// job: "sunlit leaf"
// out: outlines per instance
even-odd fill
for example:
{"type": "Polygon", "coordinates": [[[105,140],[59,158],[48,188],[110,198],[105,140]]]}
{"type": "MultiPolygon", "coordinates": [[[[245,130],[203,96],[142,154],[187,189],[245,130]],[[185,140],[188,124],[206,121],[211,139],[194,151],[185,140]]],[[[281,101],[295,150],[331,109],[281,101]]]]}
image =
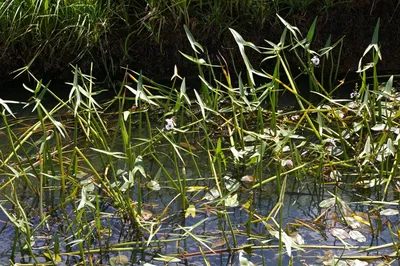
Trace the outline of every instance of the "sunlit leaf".
{"type": "Polygon", "coordinates": [[[366,237],[361,233],[358,231],[353,230],[349,232],[349,237],[350,235],[351,239],[355,240],[359,242],[364,242],[366,241],[366,237]]]}
{"type": "Polygon", "coordinates": [[[239,205],[239,203],[237,199],[237,194],[232,195],[234,196],[230,195],[225,199],[225,206],[228,207],[235,207],[239,205]]]}
{"type": "Polygon", "coordinates": [[[285,244],[286,251],[288,256],[290,257],[291,255],[292,248],[296,248],[297,249],[302,250],[298,244],[289,236],[283,231],[282,230],[280,234],[278,233],[280,232],[272,229],[268,229],[269,233],[275,237],[275,238],[280,239],[281,236],[281,239],[285,244]]]}
{"type": "Polygon", "coordinates": [[[211,247],[212,249],[217,248],[223,246],[226,244],[226,240],[222,238],[222,239],[215,241],[214,240],[211,247]]]}
{"type": "Polygon", "coordinates": [[[361,261],[357,259],[353,260],[346,260],[347,265],[350,266],[367,266],[369,265],[368,262],[364,261],[361,261]]]}
{"type": "Polygon", "coordinates": [[[240,158],[243,158],[243,153],[241,153],[238,151],[237,150],[235,147],[231,147],[230,149],[235,159],[236,160],[240,160],[240,158]]]}
{"type": "Polygon", "coordinates": [[[324,200],[320,202],[319,207],[324,208],[329,208],[335,205],[336,201],[336,199],[334,198],[331,198],[324,200]]]}
{"type": "Polygon", "coordinates": [[[158,254],[159,257],[154,258],[154,260],[166,262],[171,263],[177,263],[181,262],[181,260],[175,257],[164,255],[158,254]]]}
{"type": "Polygon", "coordinates": [[[232,193],[233,192],[239,189],[240,187],[240,183],[235,179],[228,179],[227,181],[226,179],[225,185],[226,189],[230,192],[232,193]]]}
{"type": "Polygon", "coordinates": [[[45,260],[57,262],[61,262],[62,260],[61,256],[58,254],[53,254],[53,252],[47,253],[46,251],[44,254],[43,252],[43,256],[47,259],[45,260]]]}
{"type": "Polygon", "coordinates": [[[356,229],[361,227],[361,226],[360,222],[355,219],[354,217],[350,216],[346,216],[345,219],[346,223],[353,229],[356,229]]]}
{"type": "Polygon", "coordinates": [[[386,129],[387,127],[387,125],[385,124],[378,124],[374,125],[372,128],[371,126],[371,130],[376,131],[382,131],[386,129]]]}
{"type": "Polygon", "coordinates": [[[220,194],[219,195],[218,189],[215,188],[211,188],[213,189],[209,189],[211,190],[205,194],[207,195],[204,196],[205,199],[210,201],[215,199],[219,198],[220,194]]]}
{"type": "Polygon", "coordinates": [[[151,180],[151,181],[147,183],[147,187],[152,190],[154,191],[158,191],[162,188],[160,188],[160,184],[156,181],[155,180],[151,180]]]}
{"type": "Polygon", "coordinates": [[[125,154],[121,152],[112,152],[98,149],[94,148],[90,148],[93,150],[97,152],[102,153],[107,155],[112,156],[119,159],[126,159],[125,154]]]}
{"type": "Polygon", "coordinates": [[[185,214],[185,218],[189,217],[187,216],[192,216],[194,219],[196,215],[196,209],[194,205],[189,205],[189,206],[186,210],[185,214]]]}
{"type": "Polygon", "coordinates": [[[133,177],[138,170],[142,176],[145,177],[146,177],[146,173],[145,173],[143,160],[142,156],[137,156],[135,161],[134,168],[132,172],[133,172],[133,177]]]}
{"type": "Polygon", "coordinates": [[[380,210],[380,215],[386,216],[390,216],[397,215],[399,214],[399,210],[391,209],[385,209],[381,211],[380,210]]]}
{"type": "Polygon", "coordinates": [[[189,30],[186,25],[184,25],[184,29],[190,44],[193,50],[198,54],[200,54],[200,50],[202,52],[204,52],[204,48],[197,42],[189,30]]]}
{"type": "Polygon", "coordinates": [[[240,266],[255,266],[255,264],[254,264],[246,258],[243,256],[244,252],[245,251],[242,250],[238,251],[239,255],[239,260],[240,266]]]}
{"type": "Polygon", "coordinates": [[[299,245],[303,245],[305,243],[303,238],[299,233],[295,233],[290,236],[293,240],[293,241],[299,245]]]}
{"type": "Polygon", "coordinates": [[[330,232],[332,235],[341,239],[346,239],[350,238],[350,235],[344,230],[340,228],[332,228],[331,227],[330,232]]]}
{"type": "Polygon", "coordinates": [[[205,186],[189,186],[186,188],[186,192],[194,192],[206,190],[208,188],[205,186]]]}
{"type": "Polygon", "coordinates": [[[117,255],[119,256],[111,257],[109,260],[111,266],[119,266],[128,265],[129,263],[129,258],[125,255],[117,255]]]}
{"type": "Polygon", "coordinates": [[[370,223],[366,220],[360,216],[356,215],[353,215],[353,217],[355,220],[368,226],[370,226],[370,223]]]}

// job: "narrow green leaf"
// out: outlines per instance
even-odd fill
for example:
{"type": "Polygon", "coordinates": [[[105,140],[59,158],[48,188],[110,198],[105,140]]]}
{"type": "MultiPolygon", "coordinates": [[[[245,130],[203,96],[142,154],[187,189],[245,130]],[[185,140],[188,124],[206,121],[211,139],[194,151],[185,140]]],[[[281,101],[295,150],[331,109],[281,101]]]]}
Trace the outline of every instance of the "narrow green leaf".
{"type": "Polygon", "coordinates": [[[318,18],[318,16],[316,17],[315,18],[309,30],[307,35],[307,39],[308,43],[311,43],[315,32],[316,23],[318,18]]]}

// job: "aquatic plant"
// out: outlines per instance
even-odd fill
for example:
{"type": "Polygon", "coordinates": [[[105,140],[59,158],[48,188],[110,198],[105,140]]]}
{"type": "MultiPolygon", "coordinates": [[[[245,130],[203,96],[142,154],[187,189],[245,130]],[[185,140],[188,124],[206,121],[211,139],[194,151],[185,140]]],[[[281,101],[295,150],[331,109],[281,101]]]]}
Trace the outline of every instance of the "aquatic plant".
{"type": "Polygon", "coordinates": [[[62,99],[46,84],[35,78],[36,87],[23,86],[33,95],[26,104],[1,99],[4,138],[1,149],[0,166],[2,178],[0,208],[6,219],[3,231],[13,236],[8,259],[15,265],[41,263],[56,265],[61,261],[71,265],[122,264],[145,262],[177,263],[194,257],[208,265],[215,264],[211,255],[219,254],[222,260],[238,260],[240,265],[247,265],[272,262],[279,265],[292,265],[303,262],[317,263],[314,255],[309,259],[306,252],[317,252],[323,265],[364,265],[363,261],[372,260],[393,263],[398,257],[398,142],[400,133],[397,120],[399,95],[392,76],[383,84],[375,68],[379,60],[378,23],[368,52],[373,48],[373,90],[369,89],[366,69],[360,68],[361,87],[354,87],[354,98],[334,99],[331,90],[338,90],[346,81],[337,81],[337,66],[327,62],[336,46],[341,50],[342,38],[332,46],[327,45],[319,50],[311,47],[316,19],[304,37],[299,29],[278,16],[285,29],[278,44],[268,41],[266,48],[245,40],[238,31],[230,29],[245,64],[246,76],[230,69],[224,57],[217,63],[211,61],[205,49],[185,27],[192,54],[181,53],[198,67],[199,86],[191,90],[175,68],[170,86],[161,85],[140,73],[128,69],[115,97],[104,102],[99,99],[103,91],[98,88],[93,73],[83,73],[79,67],[73,67],[74,74],[68,99],[62,99]],[[287,59],[289,52],[294,55],[312,92],[318,98],[310,100],[300,92],[300,83],[287,59]],[[248,48],[263,54],[275,67],[272,75],[251,62],[246,53],[248,48]],[[35,115],[23,116],[13,111],[13,104],[22,104],[35,115]],[[282,95],[292,95],[296,107],[282,107],[282,95]],[[316,71],[317,66],[328,69],[329,77],[322,81],[316,71]],[[381,244],[376,241],[383,235],[387,243],[381,244]],[[46,103],[46,97],[55,100],[51,106],[46,103]],[[310,196],[301,205],[304,194],[310,196]]]}

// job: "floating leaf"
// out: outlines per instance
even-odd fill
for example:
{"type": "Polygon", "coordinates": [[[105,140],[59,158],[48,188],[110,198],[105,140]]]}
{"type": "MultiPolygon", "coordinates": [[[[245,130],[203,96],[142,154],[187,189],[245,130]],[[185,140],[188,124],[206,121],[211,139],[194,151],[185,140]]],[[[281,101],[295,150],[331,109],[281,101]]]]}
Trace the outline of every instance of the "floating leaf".
{"type": "Polygon", "coordinates": [[[356,260],[346,260],[347,265],[352,266],[367,266],[369,265],[368,262],[357,260],[359,259],[354,259],[356,260]]]}
{"type": "Polygon", "coordinates": [[[185,214],[185,218],[189,217],[187,216],[192,216],[194,219],[196,215],[196,209],[194,205],[189,205],[189,206],[186,210],[185,214]]]}
{"type": "Polygon", "coordinates": [[[235,207],[239,205],[239,203],[237,199],[237,194],[232,195],[234,196],[229,195],[225,201],[225,206],[228,207],[235,207]]]}
{"type": "Polygon", "coordinates": [[[355,219],[355,218],[351,216],[347,216],[346,218],[345,216],[345,220],[348,225],[353,229],[356,229],[361,227],[361,226],[360,222],[355,219]]]}
{"type": "Polygon", "coordinates": [[[394,209],[385,209],[381,211],[380,214],[381,215],[385,216],[389,216],[398,215],[399,213],[399,211],[394,209]]]}
{"type": "Polygon", "coordinates": [[[303,237],[298,233],[293,233],[295,234],[291,235],[291,237],[295,243],[297,243],[299,245],[303,245],[305,243],[303,237]]]}
{"type": "Polygon", "coordinates": [[[333,197],[334,198],[331,198],[324,200],[321,202],[320,201],[319,207],[324,208],[329,208],[335,205],[336,201],[337,200],[333,197]]]}
{"type": "Polygon", "coordinates": [[[280,239],[281,236],[281,240],[285,243],[285,247],[287,252],[287,254],[290,258],[292,248],[296,248],[297,249],[302,250],[296,242],[289,236],[283,231],[282,230],[280,235],[279,232],[279,231],[269,229],[269,233],[275,237],[275,238],[280,239]]]}
{"type": "Polygon", "coordinates": [[[153,213],[151,211],[147,210],[142,210],[141,213],[141,217],[146,221],[150,219],[153,215],[153,213]]]}
{"type": "Polygon", "coordinates": [[[240,266],[256,266],[253,263],[243,256],[244,252],[245,251],[241,250],[237,253],[239,253],[239,260],[240,266]]]}
{"type": "Polygon", "coordinates": [[[155,180],[151,180],[151,181],[147,183],[147,187],[151,190],[155,191],[159,191],[161,188],[160,189],[160,184],[156,181],[155,180]]]}
{"type": "Polygon", "coordinates": [[[211,189],[209,192],[208,191],[204,197],[205,199],[210,201],[215,199],[219,197],[220,195],[217,189],[215,188],[211,189]]]}
{"type": "Polygon", "coordinates": [[[346,239],[350,238],[350,235],[344,230],[340,228],[333,228],[329,230],[332,235],[341,239],[346,239]]]}
{"type": "Polygon", "coordinates": [[[349,232],[349,234],[351,238],[351,239],[355,240],[359,242],[364,242],[366,241],[366,237],[361,233],[358,231],[353,230],[349,232]]]}
{"type": "Polygon", "coordinates": [[[159,257],[154,258],[154,260],[166,262],[170,263],[174,263],[173,262],[177,263],[181,262],[181,260],[175,257],[169,256],[158,254],[159,257]]]}
{"type": "Polygon", "coordinates": [[[119,255],[115,257],[111,257],[109,260],[111,266],[117,266],[128,265],[129,263],[129,258],[125,255],[119,255]]]}

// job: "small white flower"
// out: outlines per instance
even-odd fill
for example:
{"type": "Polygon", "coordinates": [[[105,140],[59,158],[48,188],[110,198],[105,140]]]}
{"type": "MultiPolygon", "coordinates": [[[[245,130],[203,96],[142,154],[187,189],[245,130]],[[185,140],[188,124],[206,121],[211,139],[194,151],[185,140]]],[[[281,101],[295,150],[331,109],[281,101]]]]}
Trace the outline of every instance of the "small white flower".
{"type": "Polygon", "coordinates": [[[350,94],[350,98],[352,99],[355,98],[359,98],[360,96],[361,95],[357,92],[353,92],[350,94]]]}
{"type": "Polygon", "coordinates": [[[173,118],[168,118],[170,119],[166,119],[166,123],[165,128],[168,132],[169,131],[175,128],[176,126],[176,124],[173,118]]]}
{"type": "Polygon", "coordinates": [[[320,64],[320,60],[315,54],[312,59],[311,60],[311,61],[314,66],[318,66],[320,64]]]}

